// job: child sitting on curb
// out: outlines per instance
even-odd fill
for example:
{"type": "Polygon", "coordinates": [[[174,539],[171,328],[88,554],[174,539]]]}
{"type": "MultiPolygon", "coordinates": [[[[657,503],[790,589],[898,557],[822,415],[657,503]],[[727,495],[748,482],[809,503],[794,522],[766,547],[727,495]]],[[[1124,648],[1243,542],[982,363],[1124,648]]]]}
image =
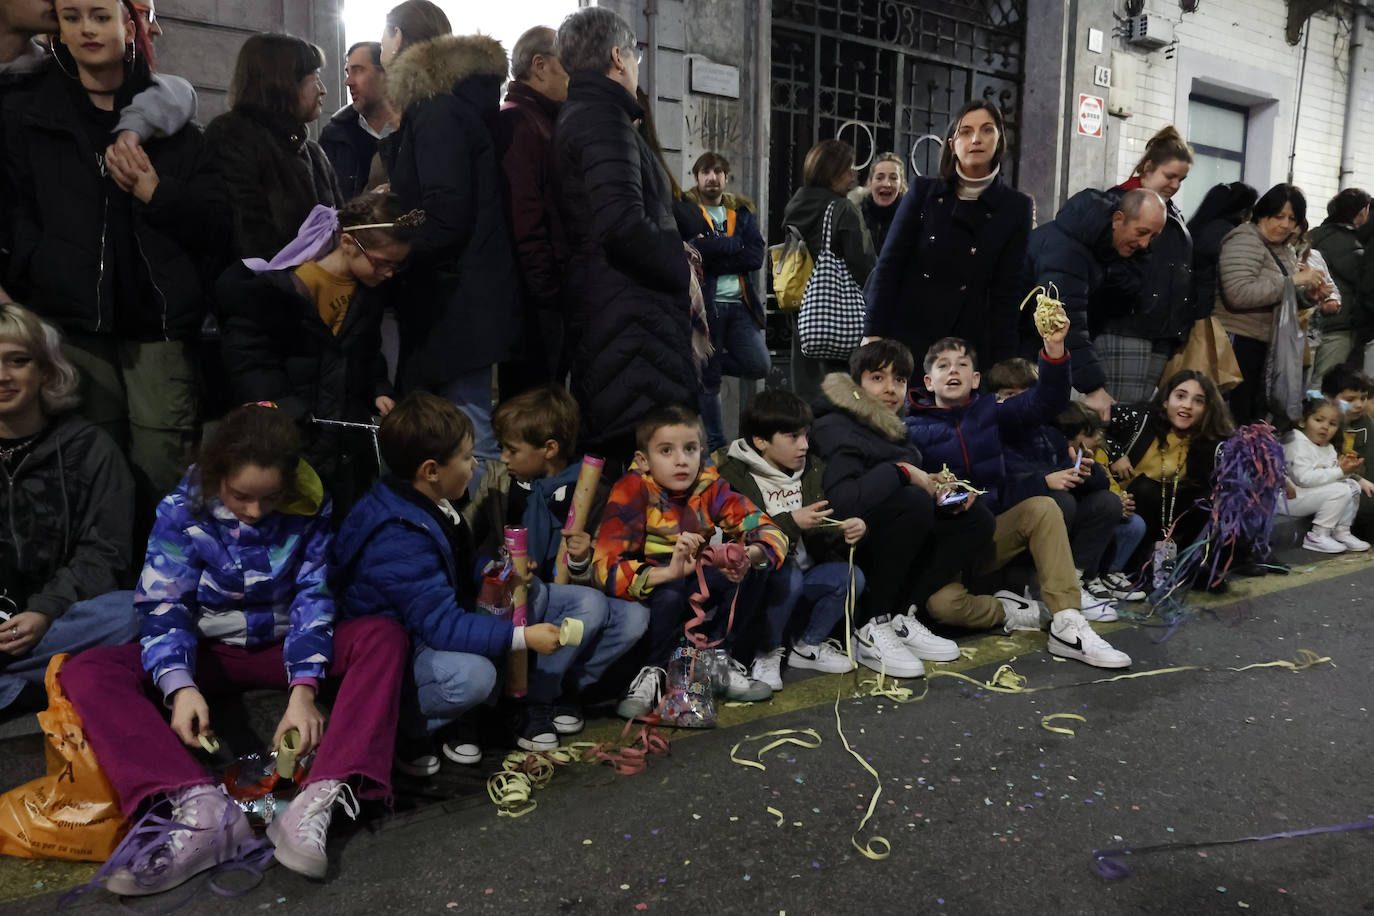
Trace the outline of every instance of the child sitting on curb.
{"type": "MultiPolygon", "coordinates": [[[[441,730],[441,753],[459,764],[479,764],[482,753],[474,730],[462,716],[473,708],[496,697],[500,679],[496,662],[503,662],[512,651],[531,649],[539,653],[531,666],[531,684],[537,683],[550,655],[574,650],[560,649],[558,621],[551,618],[548,602],[530,601],[530,624],[517,628],[507,618],[475,613],[479,568],[468,527],[449,502],[465,495],[473,470],[473,423],[449,401],[423,391],[407,395],[383,420],[377,438],[389,472],[355,506],[338,533],[331,554],[331,585],[349,619],[378,615],[399,620],[412,638],[412,656],[402,695],[402,716],[396,743],[397,768],[408,775],[428,776],[440,767],[430,735],[441,730]]],[[[545,740],[527,718],[519,727],[517,740],[545,740]]]]}
{"type": "MultiPolygon", "coordinates": [[[[809,453],[808,433],[813,420],[812,410],[793,392],[768,389],[755,397],[742,418],[741,437],[730,444],[727,460],[720,467],[720,475],[737,491],[758,505],[787,536],[792,547],[782,568],[770,574],[764,598],[764,631],[756,650],[751,675],[777,691],[782,689],[781,666],[785,654],[789,667],[843,674],[853,667],[840,645],[829,637],[844,616],[845,603],[851,592],[849,548],[863,538],[867,527],[862,518],[852,517],[835,522],[823,489],[824,462],[809,453]],[[796,635],[789,652],[784,640],[795,611],[803,601],[811,605],[809,619],[796,635]]],[[[851,593],[857,597],[865,587],[862,571],[855,566],[851,593]]]]}
{"type": "MultiPolygon", "coordinates": [[[[947,337],[932,345],[925,358],[925,386],[930,395],[915,402],[906,422],[913,441],[922,451],[926,470],[946,468],[988,493],[985,498],[997,510],[993,557],[982,566],[983,573],[998,569],[1027,549],[1033,558],[1044,598],[1052,617],[1048,640],[1051,654],[1106,668],[1128,667],[1131,657],[1115,649],[1093,631],[1082,609],[1084,603],[1062,512],[1052,499],[1038,495],[1009,506],[1000,494],[1006,483],[1002,443],[1018,439],[1041,425],[1052,422],[1069,401],[1070,363],[1064,340],[1069,330],[1067,321],[1052,329],[1044,329],[1038,382],[1023,394],[999,403],[995,397],[976,393],[981,379],[976,367],[976,355],[965,340],[947,337]]],[[[972,596],[961,582],[953,582],[933,595],[926,606],[933,617],[945,623],[975,628],[1005,624],[1006,606],[994,596],[972,596]]],[[[1115,611],[1096,608],[1096,620],[1115,620],[1115,611]]]]}
{"type": "Polygon", "coordinates": [[[640,639],[648,625],[648,610],[636,602],[610,598],[592,585],[592,535],[601,519],[610,485],[601,481],[579,533],[565,532],[582,464],[570,461],[580,422],[578,404],[565,389],[546,385],[501,402],[492,415],[492,427],[501,450],[501,462],[490,462],[475,498],[463,512],[472,527],[479,555],[497,556],[505,527],[524,527],[528,538],[528,558],[542,585],[553,617],[573,616],[584,621],[584,635],[578,652],[560,652],[543,661],[531,675],[528,734],[520,739],[520,746],[530,750],[548,750],[557,745],[553,733],[566,736],[583,730],[581,706],[562,699],[562,682],[568,668],[576,662],[580,672],[571,688],[579,693],[596,684],[609,667],[640,639]],[[554,584],[558,554],[566,547],[570,584],[554,584]],[[553,696],[553,706],[538,701],[553,696]]]}
{"type": "MultiPolygon", "coordinates": [[[[613,487],[596,539],[595,558],[596,577],[609,595],[640,601],[649,608],[650,620],[641,653],[644,665],[617,708],[620,715],[633,719],[651,714],[664,688],[665,667],[690,617],[690,598],[697,588],[697,556],[718,528],[727,540],[747,545],[747,569],[705,569],[704,576],[710,593],[707,608],[717,608],[710,636],[732,648],[740,632],[750,628],[767,577],[759,574],[782,566],[788,551],[787,539],[759,508],[731,488],[704,458],[702,429],[698,417],[686,408],[669,406],[653,410],[639,421],[636,430],[637,451],[629,472],[613,487]],[[736,602],[733,628],[727,634],[731,598],[736,602]]],[[[740,661],[730,658],[726,697],[737,702],[771,698],[771,687],[748,677],[740,661]]]]}

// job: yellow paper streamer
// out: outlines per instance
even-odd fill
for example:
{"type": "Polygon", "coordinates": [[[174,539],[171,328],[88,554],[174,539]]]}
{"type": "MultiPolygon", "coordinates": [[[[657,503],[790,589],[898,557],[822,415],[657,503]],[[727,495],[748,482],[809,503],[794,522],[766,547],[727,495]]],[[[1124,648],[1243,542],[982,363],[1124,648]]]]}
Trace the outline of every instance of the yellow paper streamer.
{"type": "Polygon", "coordinates": [[[776,826],[782,826],[785,822],[785,818],[783,814],[779,809],[770,806],[766,808],[766,812],[777,817],[776,826]]]}
{"type": "Polygon", "coordinates": [[[768,768],[760,762],[763,755],[779,746],[790,744],[809,749],[819,747],[822,742],[820,735],[813,728],[799,730],[789,729],[776,730],[758,735],[744,737],[732,747],[729,755],[731,762],[764,771],[768,768]],[[747,743],[772,737],[777,739],[760,748],[755,754],[753,760],[745,759],[738,756],[739,749],[747,743]],[[811,740],[805,742],[799,735],[811,740]]]}
{"type": "Polygon", "coordinates": [[[1080,722],[1086,723],[1086,718],[1078,714],[1066,713],[1049,714],[1041,717],[1041,727],[1048,731],[1067,735],[1071,737],[1075,736],[1075,730],[1069,727],[1055,726],[1049,724],[1050,722],[1058,720],[1074,720],[1080,722]]]}

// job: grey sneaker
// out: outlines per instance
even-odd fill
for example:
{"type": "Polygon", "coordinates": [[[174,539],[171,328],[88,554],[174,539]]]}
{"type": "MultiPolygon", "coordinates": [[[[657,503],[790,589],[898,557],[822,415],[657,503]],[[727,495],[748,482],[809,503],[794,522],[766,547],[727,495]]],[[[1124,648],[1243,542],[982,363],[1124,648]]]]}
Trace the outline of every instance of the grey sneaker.
{"type": "Polygon", "coordinates": [[[645,717],[653,712],[661,700],[666,676],[664,669],[652,665],[642,668],[617,706],[617,715],[627,719],[636,719],[645,717]]]}
{"type": "Polygon", "coordinates": [[[773,691],[765,681],[750,678],[743,664],[730,657],[726,675],[724,695],[728,700],[738,702],[755,702],[771,699],[773,691]]]}

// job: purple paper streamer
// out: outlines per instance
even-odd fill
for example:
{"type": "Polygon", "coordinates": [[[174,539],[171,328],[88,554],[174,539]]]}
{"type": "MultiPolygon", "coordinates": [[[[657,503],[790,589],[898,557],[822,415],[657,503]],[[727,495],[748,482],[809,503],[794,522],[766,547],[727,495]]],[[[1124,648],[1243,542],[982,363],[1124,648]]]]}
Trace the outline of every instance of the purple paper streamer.
{"type": "Polygon", "coordinates": [[[1098,876],[1114,880],[1120,880],[1130,876],[1131,870],[1122,859],[1127,856],[1137,856],[1160,852],[1242,844],[1374,828],[1374,814],[1369,814],[1364,821],[1336,825],[1322,826],[1257,836],[1187,843],[1170,843],[1139,847],[1122,847],[1092,850],[1091,868],[1098,876]]]}

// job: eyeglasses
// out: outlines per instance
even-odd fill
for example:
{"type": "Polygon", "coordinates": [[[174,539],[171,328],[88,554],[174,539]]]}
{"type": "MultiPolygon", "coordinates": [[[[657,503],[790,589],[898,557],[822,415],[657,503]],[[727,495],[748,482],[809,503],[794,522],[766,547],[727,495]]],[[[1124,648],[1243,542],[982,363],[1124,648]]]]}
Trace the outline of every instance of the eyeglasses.
{"type": "Polygon", "coordinates": [[[404,262],[373,257],[355,236],[349,236],[377,274],[394,275],[404,271],[404,262]]]}
{"type": "Polygon", "coordinates": [[[134,4],[134,9],[145,19],[147,23],[151,24],[156,21],[156,15],[154,10],[148,6],[140,4],[134,4]]]}

